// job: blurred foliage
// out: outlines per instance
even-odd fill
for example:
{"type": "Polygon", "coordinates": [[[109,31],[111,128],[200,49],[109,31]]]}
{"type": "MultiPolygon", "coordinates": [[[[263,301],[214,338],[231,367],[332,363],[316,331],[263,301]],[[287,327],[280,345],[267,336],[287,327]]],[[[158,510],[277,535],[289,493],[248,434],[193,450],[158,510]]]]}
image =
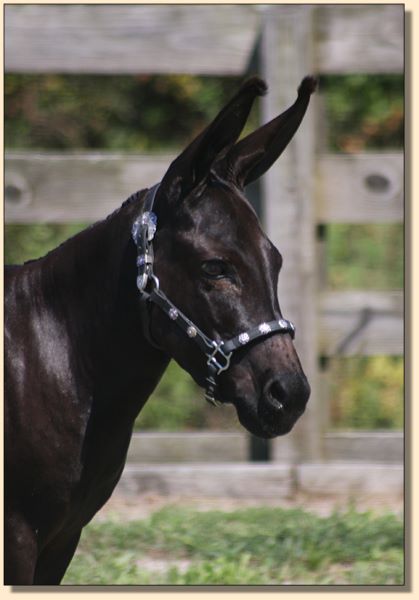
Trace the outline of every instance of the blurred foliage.
{"type": "MultiPolygon", "coordinates": [[[[174,149],[182,146],[202,130],[237,89],[239,78],[199,77],[188,75],[152,76],[32,75],[6,74],[4,78],[5,145],[9,149],[46,149],[50,150],[99,149],[143,152],[174,149]]],[[[328,122],[328,144],[331,150],[354,152],[371,149],[400,148],[403,143],[403,77],[388,75],[323,76],[319,87],[324,95],[328,122]]],[[[333,289],[352,288],[394,289],[403,286],[403,230],[400,224],[334,225],[328,226],[327,264],[329,284],[333,289]]],[[[334,368],[333,425],[347,427],[400,427],[402,420],[402,359],[389,357],[364,357],[340,361],[334,368]]],[[[238,427],[234,409],[229,406],[217,411],[205,403],[202,391],[197,389],[189,376],[173,362],[137,421],[136,427],[172,430],[205,427],[230,429],[238,427]]],[[[19,263],[42,255],[84,227],[84,224],[12,225],[5,226],[5,263],[19,263]]],[[[258,122],[258,109],[256,105],[244,133],[255,128],[258,122]]]]}
{"type": "Polygon", "coordinates": [[[404,261],[404,233],[402,224],[382,223],[378,224],[332,224],[327,226],[327,246],[326,257],[328,286],[332,289],[398,289],[403,287],[404,261]]]}
{"type": "MultiPolygon", "coordinates": [[[[237,89],[240,78],[198,77],[189,75],[163,76],[144,75],[140,76],[60,75],[35,75],[5,74],[5,145],[9,148],[56,149],[99,149],[133,151],[141,151],[177,149],[201,131],[215,115],[220,106],[230,98],[237,89]]],[[[257,114],[253,113],[253,127],[257,124],[257,114]]]]}
{"type": "MultiPolygon", "coordinates": [[[[220,107],[236,91],[241,77],[200,77],[189,75],[146,75],[136,76],[64,75],[53,74],[43,75],[6,74],[4,79],[5,117],[5,144],[7,148],[70,149],[79,148],[144,151],[179,147],[205,127],[220,107]]],[[[403,75],[353,75],[341,76],[331,75],[321,77],[320,88],[325,97],[329,134],[328,142],[331,149],[347,152],[386,147],[401,147],[403,143],[403,75]]],[[[245,133],[258,125],[258,109],[252,111],[245,133]]]]}
{"type": "Polygon", "coordinates": [[[321,77],[320,88],[325,98],[328,127],[328,144],[331,150],[349,153],[382,148],[402,148],[404,141],[404,77],[400,75],[382,75],[358,74],[344,76],[330,75],[321,77]]]}
{"type": "Polygon", "coordinates": [[[404,378],[403,358],[389,356],[335,358],[331,360],[330,378],[331,385],[330,394],[330,418],[332,427],[342,429],[403,429],[404,417],[403,388],[404,378]]]}
{"type": "Polygon", "coordinates": [[[28,260],[37,259],[56,247],[65,240],[74,235],[86,227],[86,224],[74,223],[61,224],[55,223],[53,224],[8,224],[5,229],[5,236],[4,259],[6,264],[20,264],[28,260]]]}
{"type": "Polygon", "coordinates": [[[223,406],[222,409],[216,410],[204,400],[204,391],[198,387],[192,379],[175,361],[171,361],[168,368],[160,382],[136,420],[135,430],[154,430],[171,431],[204,429],[229,430],[236,430],[240,427],[234,408],[230,406],[223,406]]]}
{"type": "Polygon", "coordinates": [[[172,431],[177,431],[181,422],[184,429],[198,429],[204,426],[204,415],[199,400],[200,391],[192,379],[172,360],[167,370],[153,394],[149,399],[137,419],[136,428],[172,431]]]}

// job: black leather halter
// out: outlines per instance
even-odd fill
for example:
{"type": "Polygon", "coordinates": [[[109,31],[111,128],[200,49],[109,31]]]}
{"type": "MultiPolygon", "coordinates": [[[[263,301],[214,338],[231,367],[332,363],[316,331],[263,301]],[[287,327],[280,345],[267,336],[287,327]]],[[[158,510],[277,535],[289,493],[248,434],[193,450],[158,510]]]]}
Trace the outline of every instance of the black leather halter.
{"type": "Polygon", "coordinates": [[[222,405],[215,399],[216,379],[219,374],[229,368],[232,354],[236,350],[259,338],[263,338],[273,333],[290,334],[293,339],[296,331],[293,323],[285,319],[280,319],[262,323],[243,332],[228,340],[215,340],[208,337],[185,315],[174,305],[160,289],[158,279],[153,272],[153,264],[154,258],[152,242],[157,228],[157,218],[153,210],[154,200],[160,184],[156,184],[148,190],[141,215],[137,218],[132,227],[132,236],[138,250],[137,261],[138,273],[137,282],[143,309],[143,324],[146,337],[153,346],[157,347],[156,343],[151,339],[149,313],[148,308],[150,303],[154,303],[195,342],[206,356],[208,369],[206,381],[205,399],[216,406],[222,405]]]}

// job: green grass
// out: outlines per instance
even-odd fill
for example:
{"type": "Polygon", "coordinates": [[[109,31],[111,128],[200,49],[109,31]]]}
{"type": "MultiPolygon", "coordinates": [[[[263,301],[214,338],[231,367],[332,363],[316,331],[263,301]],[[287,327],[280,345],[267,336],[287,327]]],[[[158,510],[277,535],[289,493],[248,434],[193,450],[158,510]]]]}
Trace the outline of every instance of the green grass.
{"type": "Polygon", "coordinates": [[[403,553],[403,524],[394,514],[378,515],[368,512],[359,513],[352,509],[323,517],[299,509],[255,508],[226,513],[219,511],[198,512],[168,506],[145,519],[125,523],[113,520],[89,525],[84,531],[78,551],[64,579],[63,584],[200,585],[278,585],[283,584],[402,585],[404,576],[403,553]],[[151,558],[189,561],[184,569],[168,564],[166,569],[153,571],[141,566],[140,561],[151,558]]]}

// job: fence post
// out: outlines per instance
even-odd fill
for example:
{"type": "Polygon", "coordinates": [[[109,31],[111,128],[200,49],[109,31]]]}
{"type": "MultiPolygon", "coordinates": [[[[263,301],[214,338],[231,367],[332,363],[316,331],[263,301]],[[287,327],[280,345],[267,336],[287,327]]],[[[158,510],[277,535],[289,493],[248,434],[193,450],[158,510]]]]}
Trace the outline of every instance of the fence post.
{"type": "MultiPolygon", "coordinates": [[[[317,333],[316,328],[318,316],[316,285],[316,261],[314,177],[314,137],[316,95],[313,95],[307,113],[295,137],[275,165],[268,171],[263,180],[265,225],[269,236],[283,255],[284,263],[279,280],[279,300],[283,316],[297,323],[296,348],[312,389],[311,397],[305,414],[290,435],[293,441],[295,460],[319,460],[322,456],[321,410],[318,384],[317,347],[317,333]]],[[[289,6],[265,8],[260,57],[262,73],[269,86],[269,91],[262,101],[263,122],[271,120],[295,101],[297,88],[304,75],[313,73],[313,49],[312,28],[313,6],[289,6]]]]}

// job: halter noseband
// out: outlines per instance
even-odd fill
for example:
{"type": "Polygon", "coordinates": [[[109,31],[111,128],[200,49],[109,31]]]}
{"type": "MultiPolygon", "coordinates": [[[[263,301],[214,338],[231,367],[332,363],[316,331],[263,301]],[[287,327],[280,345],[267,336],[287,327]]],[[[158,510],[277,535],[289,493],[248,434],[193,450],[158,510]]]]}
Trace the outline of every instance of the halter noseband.
{"type": "Polygon", "coordinates": [[[229,368],[231,357],[234,351],[248,344],[256,339],[264,337],[273,333],[289,333],[293,339],[296,331],[293,323],[285,319],[280,319],[262,323],[226,341],[222,340],[217,341],[208,337],[169,300],[159,287],[159,280],[153,272],[154,253],[152,243],[157,227],[157,218],[153,210],[154,201],[160,184],[156,184],[147,192],[142,213],[135,221],[132,227],[132,237],[137,247],[137,264],[138,270],[137,285],[142,303],[143,313],[143,323],[146,336],[152,345],[156,346],[151,337],[149,323],[148,303],[154,303],[194,341],[207,358],[207,372],[205,396],[206,400],[216,406],[222,405],[215,399],[216,379],[219,374],[229,368]]]}

